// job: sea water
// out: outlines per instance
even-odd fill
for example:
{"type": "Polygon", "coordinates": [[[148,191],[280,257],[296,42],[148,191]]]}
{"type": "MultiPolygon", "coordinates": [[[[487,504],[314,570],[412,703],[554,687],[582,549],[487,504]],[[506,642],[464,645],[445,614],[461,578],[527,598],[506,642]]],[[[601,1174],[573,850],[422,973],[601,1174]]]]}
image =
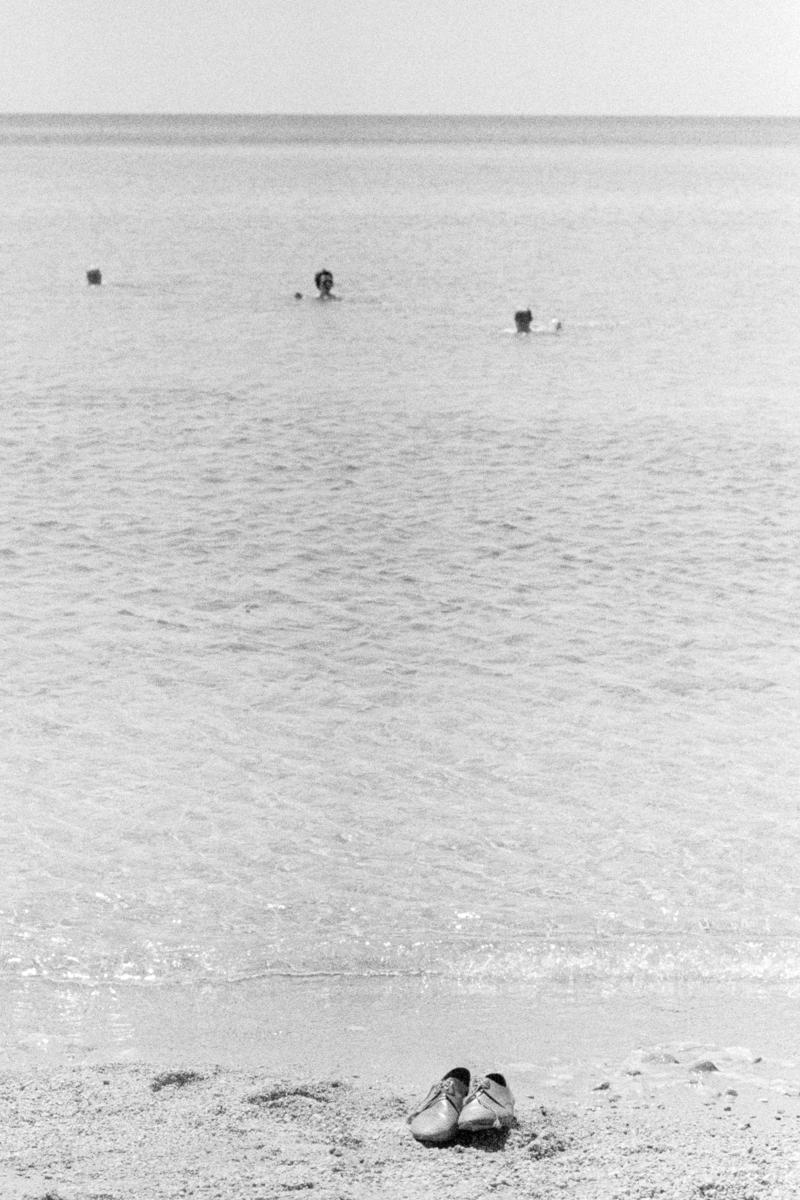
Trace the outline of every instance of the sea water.
{"type": "Polygon", "coordinates": [[[0,119],[0,276],[3,290],[0,527],[2,670],[0,973],[7,1017],[6,1055],[118,1036],[90,1007],[113,994],[117,1015],[146,992],[155,1031],[180,991],[210,989],[233,1012],[245,987],[254,1013],[276,981],[317,979],[495,990],[751,983],[786,988],[800,980],[798,657],[800,506],[797,295],[800,288],[800,121],[419,118],[9,117],[0,119]],[[513,334],[513,311],[530,306],[538,327],[560,318],[562,333],[513,334]],[[330,268],[341,303],[316,301],[313,274],[330,268]],[[102,287],[86,286],[89,266],[103,270],[102,287]]]}

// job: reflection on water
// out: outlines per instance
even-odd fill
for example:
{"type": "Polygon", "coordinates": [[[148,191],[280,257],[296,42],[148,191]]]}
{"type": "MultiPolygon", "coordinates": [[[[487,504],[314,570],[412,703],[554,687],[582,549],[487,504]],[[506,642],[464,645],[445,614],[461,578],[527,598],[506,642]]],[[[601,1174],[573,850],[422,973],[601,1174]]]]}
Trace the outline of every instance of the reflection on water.
{"type": "MultiPolygon", "coordinates": [[[[41,1062],[55,1064],[77,1060],[121,1061],[141,1057],[143,1042],[137,1024],[136,1004],[131,1005],[130,998],[113,986],[97,987],[52,984],[42,980],[30,981],[7,981],[3,998],[4,1020],[3,1065],[10,1068],[41,1062]]],[[[169,1050],[169,1038],[164,1036],[159,1049],[162,1053],[169,1050]]]]}

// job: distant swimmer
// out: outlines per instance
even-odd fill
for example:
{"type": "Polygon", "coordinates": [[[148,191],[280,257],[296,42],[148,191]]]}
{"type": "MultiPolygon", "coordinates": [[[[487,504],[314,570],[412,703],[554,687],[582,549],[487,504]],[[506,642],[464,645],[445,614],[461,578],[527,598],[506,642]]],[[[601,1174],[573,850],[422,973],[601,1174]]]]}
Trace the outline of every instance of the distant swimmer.
{"type": "Polygon", "coordinates": [[[334,282],[332,273],[326,269],[321,269],[314,277],[315,284],[319,292],[318,300],[337,300],[341,298],[333,294],[332,289],[334,282]]]}
{"type": "Polygon", "coordinates": [[[86,271],[87,284],[92,285],[101,285],[102,281],[102,274],[99,268],[95,267],[92,267],[86,271]]]}
{"type": "Polygon", "coordinates": [[[560,319],[554,318],[546,325],[537,325],[532,328],[532,312],[530,308],[527,309],[515,311],[514,318],[517,333],[525,334],[538,333],[559,333],[563,327],[560,319]]]}

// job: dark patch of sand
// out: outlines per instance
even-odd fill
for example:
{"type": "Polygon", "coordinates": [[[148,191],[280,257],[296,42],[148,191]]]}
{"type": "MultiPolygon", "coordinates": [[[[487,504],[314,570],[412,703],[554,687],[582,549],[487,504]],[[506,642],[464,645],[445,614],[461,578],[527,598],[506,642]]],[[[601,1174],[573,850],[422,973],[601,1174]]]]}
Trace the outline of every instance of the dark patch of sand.
{"type": "MultiPolygon", "coordinates": [[[[213,1068],[160,1070],[144,1065],[77,1066],[60,1070],[13,1071],[0,1075],[0,1195],[5,1200],[164,1200],[189,1196],[207,1200],[262,1200],[304,1194],[332,1200],[508,1197],[624,1200],[788,1200],[800,1195],[800,1086],[772,1065],[745,1051],[669,1047],[637,1053],[579,1093],[553,1102],[522,1090],[517,1096],[517,1122],[508,1132],[459,1137],[451,1146],[427,1149],[411,1139],[404,1117],[418,1096],[386,1085],[334,1079],[279,1079],[256,1072],[213,1068]]],[[[424,1079],[417,1092],[424,1094],[431,1080],[424,1079]]]]}

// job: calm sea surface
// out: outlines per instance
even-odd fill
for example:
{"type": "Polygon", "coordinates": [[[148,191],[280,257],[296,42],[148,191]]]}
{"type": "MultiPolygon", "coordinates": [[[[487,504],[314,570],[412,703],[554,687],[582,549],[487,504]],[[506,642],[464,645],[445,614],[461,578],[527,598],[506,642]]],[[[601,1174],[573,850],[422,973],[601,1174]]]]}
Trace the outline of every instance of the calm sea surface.
{"type": "Polygon", "coordinates": [[[747,980],[779,985],[800,979],[800,413],[800,122],[471,119],[0,117],[0,268],[4,297],[0,447],[0,721],[0,982],[14,989],[201,985],[310,974],[444,978],[472,985],[747,980]],[[531,305],[536,322],[564,321],[560,336],[511,334],[513,310],[531,305]],[[318,268],[332,269],[340,304],[311,300],[318,268]],[[103,287],[85,285],[90,265],[102,267],[103,287]]]}

